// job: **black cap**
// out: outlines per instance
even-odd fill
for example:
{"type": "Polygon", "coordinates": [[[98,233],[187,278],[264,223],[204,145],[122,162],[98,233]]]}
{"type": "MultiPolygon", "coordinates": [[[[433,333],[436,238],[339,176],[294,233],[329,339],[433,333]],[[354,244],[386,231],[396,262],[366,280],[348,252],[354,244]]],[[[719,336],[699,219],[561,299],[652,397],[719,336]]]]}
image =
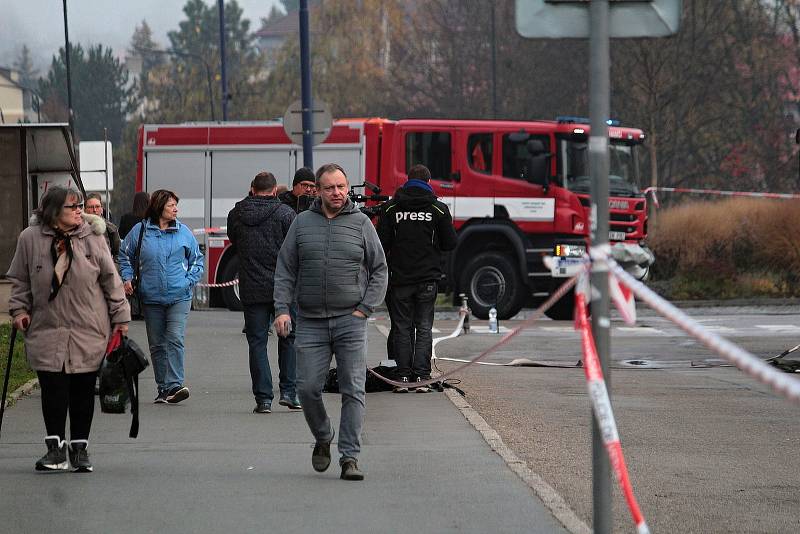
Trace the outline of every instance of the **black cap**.
{"type": "Polygon", "coordinates": [[[293,180],[292,185],[295,186],[301,182],[306,181],[315,182],[315,175],[313,171],[307,167],[302,167],[296,171],[293,180]]]}

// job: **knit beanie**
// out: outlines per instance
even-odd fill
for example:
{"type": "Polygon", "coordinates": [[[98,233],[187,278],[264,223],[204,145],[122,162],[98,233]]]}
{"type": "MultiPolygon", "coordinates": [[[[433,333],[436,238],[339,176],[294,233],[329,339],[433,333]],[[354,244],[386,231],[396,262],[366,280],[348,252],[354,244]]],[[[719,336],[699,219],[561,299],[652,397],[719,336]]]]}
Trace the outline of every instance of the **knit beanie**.
{"type": "Polygon", "coordinates": [[[293,179],[292,186],[295,186],[301,182],[306,181],[315,182],[315,175],[313,171],[307,167],[302,167],[296,171],[293,179]]]}

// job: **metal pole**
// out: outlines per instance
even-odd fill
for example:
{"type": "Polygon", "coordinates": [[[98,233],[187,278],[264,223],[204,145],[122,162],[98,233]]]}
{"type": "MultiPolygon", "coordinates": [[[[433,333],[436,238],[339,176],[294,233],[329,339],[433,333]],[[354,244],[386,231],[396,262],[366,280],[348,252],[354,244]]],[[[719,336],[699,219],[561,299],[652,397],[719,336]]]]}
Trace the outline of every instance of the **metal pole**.
{"type": "Polygon", "coordinates": [[[300,0],[299,19],[301,64],[301,93],[302,115],[303,145],[303,156],[304,166],[313,169],[313,126],[311,80],[310,52],[309,33],[309,23],[308,0],[300,0]]]}
{"type": "Polygon", "coordinates": [[[226,42],[225,31],[224,4],[224,0],[218,0],[219,22],[220,55],[221,67],[221,79],[222,101],[222,120],[227,122],[228,94],[227,89],[226,68],[225,40],[226,42]]]}
{"type": "Polygon", "coordinates": [[[68,120],[71,136],[75,142],[74,121],[72,103],[71,72],[70,63],[71,49],[68,34],[67,1],[68,0],[63,0],[63,14],[64,22],[65,44],[65,62],[67,81],[68,120]]]}
{"type": "MultiPolygon", "coordinates": [[[[591,130],[589,141],[592,207],[592,225],[591,246],[600,248],[608,245],[609,228],[608,217],[608,137],[607,122],[610,104],[609,62],[609,9],[608,0],[592,0],[590,7],[590,112],[591,130]]],[[[613,525],[610,463],[596,418],[592,416],[593,500],[593,520],[594,532],[598,534],[611,534],[613,525]]],[[[611,394],[611,381],[609,363],[610,352],[608,270],[606,265],[595,262],[592,268],[591,279],[593,294],[591,303],[593,333],[609,395],[611,394]]]]}
{"type": "Polygon", "coordinates": [[[104,212],[106,220],[110,220],[110,195],[109,191],[108,170],[108,150],[107,143],[108,145],[107,128],[105,127],[103,128],[104,134],[104,163],[105,185],[105,208],[104,212]]]}
{"type": "Polygon", "coordinates": [[[492,0],[490,4],[491,14],[491,65],[492,87],[492,106],[493,118],[497,119],[498,114],[497,95],[496,57],[496,22],[495,11],[496,1],[492,0]]]}

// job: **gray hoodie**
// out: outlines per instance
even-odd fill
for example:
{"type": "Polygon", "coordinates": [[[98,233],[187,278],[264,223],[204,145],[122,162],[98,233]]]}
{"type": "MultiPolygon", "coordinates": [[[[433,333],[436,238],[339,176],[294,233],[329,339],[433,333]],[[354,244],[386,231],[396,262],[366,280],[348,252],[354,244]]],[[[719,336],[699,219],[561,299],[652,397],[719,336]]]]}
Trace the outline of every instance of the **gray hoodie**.
{"type": "Polygon", "coordinates": [[[328,219],[322,211],[321,202],[318,197],[309,209],[299,214],[292,224],[280,250],[275,277],[274,294],[276,315],[288,314],[290,302],[297,301],[299,316],[311,318],[326,318],[349,314],[357,310],[369,316],[383,300],[387,289],[388,270],[382,246],[370,219],[348,198],[346,204],[335,217],[328,219]]]}

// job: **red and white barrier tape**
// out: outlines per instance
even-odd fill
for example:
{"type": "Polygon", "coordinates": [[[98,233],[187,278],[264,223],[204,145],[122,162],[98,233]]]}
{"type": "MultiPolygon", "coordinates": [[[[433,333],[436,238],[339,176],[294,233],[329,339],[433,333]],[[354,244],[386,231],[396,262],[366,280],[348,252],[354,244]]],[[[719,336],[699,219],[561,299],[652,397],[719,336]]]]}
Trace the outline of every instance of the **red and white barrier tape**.
{"type": "MultiPolygon", "coordinates": [[[[418,387],[440,382],[453,375],[472,365],[480,362],[490,354],[506,344],[523,330],[542,317],[545,311],[562,297],[575,285],[577,277],[573,277],[568,279],[538,308],[533,312],[529,318],[524,321],[516,328],[508,333],[499,341],[474,358],[434,378],[420,382],[414,382],[413,386],[418,387]]],[[[390,379],[379,374],[371,369],[367,369],[371,374],[386,383],[395,386],[407,387],[409,384],[390,379]]],[[[459,324],[463,328],[463,322],[466,312],[460,310],[461,320],[459,324]]],[[[455,330],[449,337],[456,337],[458,330],[455,330]]]]}
{"type": "Polygon", "coordinates": [[[219,288],[230,287],[235,286],[239,284],[239,278],[227,282],[219,283],[214,283],[210,284],[200,283],[196,284],[196,287],[211,288],[219,288]]]}
{"type": "Polygon", "coordinates": [[[643,284],[624,271],[613,259],[607,258],[607,262],[612,273],[640,299],[653,309],[685,331],[748,375],[769,386],[778,393],[795,402],[800,402],[800,380],[793,377],[764,362],[759,358],[729,341],[705,329],[696,321],[663,299],[643,284]]]}
{"type": "Polygon", "coordinates": [[[583,354],[583,360],[588,392],[592,403],[593,409],[612,467],[628,506],[638,534],[649,534],[650,532],[633,492],[623,453],[611,404],[592,333],[590,324],[587,317],[585,295],[580,291],[576,291],[575,300],[576,326],[581,333],[583,354]]]}
{"type": "Polygon", "coordinates": [[[213,233],[227,233],[227,226],[220,226],[222,227],[201,228],[193,229],[192,232],[195,235],[201,235],[213,233]]]}
{"type": "Polygon", "coordinates": [[[721,190],[686,188],[658,187],[648,187],[643,191],[645,195],[651,194],[656,208],[660,205],[654,192],[671,192],[716,195],[721,196],[744,197],[760,198],[781,199],[800,199],[800,195],[796,194],[766,193],[768,192],[745,192],[721,190]]]}

